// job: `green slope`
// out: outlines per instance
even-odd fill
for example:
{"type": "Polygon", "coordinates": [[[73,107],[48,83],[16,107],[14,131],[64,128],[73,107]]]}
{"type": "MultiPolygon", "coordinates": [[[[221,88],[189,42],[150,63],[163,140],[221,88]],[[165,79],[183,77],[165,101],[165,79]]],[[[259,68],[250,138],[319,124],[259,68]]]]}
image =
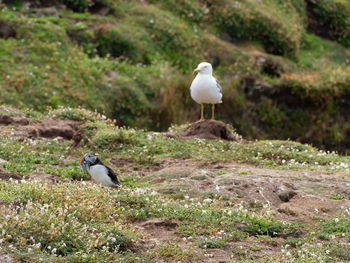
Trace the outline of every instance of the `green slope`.
{"type": "Polygon", "coordinates": [[[0,38],[0,103],[28,107],[43,111],[49,107],[56,108],[60,105],[71,106],[83,106],[90,109],[96,109],[117,120],[118,124],[164,131],[170,124],[197,120],[199,112],[198,106],[190,99],[188,89],[192,77],[191,73],[198,63],[204,60],[214,63],[215,73],[224,88],[224,103],[217,108],[219,118],[234,125],[241,134],[248,138],[290,138],[324,147],[346,151],[350,146],[347,134],[350,130],[350,118],[347,113],[349,92],[349,57],[350,25],[347,18],[350,11],[350,4],[346,1],[327,1],[291,0],[285,1],[275,0],[261,1],[243,0],[239,1],[227,0],[219,2],[210,0],[122,1],[101,0],[96,1],[67,1],[48,1],[45,6],[33,6],[32,2],[10,1],[0,4],[0,20],[17,31],[15,37],[0,38]],[[42,8],[54,3],[56,10],[42,8]],[[102,7],[108,11],[106,15],[98,14],[102,7]]]}

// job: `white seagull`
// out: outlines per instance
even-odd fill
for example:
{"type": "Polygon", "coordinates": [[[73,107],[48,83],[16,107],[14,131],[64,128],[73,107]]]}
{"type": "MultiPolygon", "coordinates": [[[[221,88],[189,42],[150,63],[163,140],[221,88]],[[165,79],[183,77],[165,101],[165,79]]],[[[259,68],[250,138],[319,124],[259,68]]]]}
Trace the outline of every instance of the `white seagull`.
{"type": "Polygon", "coordinates": [[[89,154],[85,154],[81,161],[82,171],[87,172],[91,175],[92,179],[101,184],[111,187],[117,187],[120,183],[116,175],[111,168],[108,167],[103,164],[94,153],[87,153],[89,154]]]}
{"type": "Polygon", "coordinates": [[[192,82],[190,89],[191,96],[194,101],[201,105],[201,119],[199,120],[204,120],[204,104],[212,104],[212,118],[214,121],[214,116],[215,104],[222,103],[222,91],[221,87],[216,79],[212,75],[213,68],[211,64],[207,62],[201,62],[194,71],[194,73],[198,73],[192,82]]]}

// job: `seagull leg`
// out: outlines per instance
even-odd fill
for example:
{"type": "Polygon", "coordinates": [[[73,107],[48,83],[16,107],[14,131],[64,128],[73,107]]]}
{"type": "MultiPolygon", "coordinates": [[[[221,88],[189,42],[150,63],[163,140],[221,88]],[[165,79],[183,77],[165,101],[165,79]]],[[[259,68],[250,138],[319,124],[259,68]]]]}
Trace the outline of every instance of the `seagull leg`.
{"type": "Polygon", "coordinates": [[[214,118],[215,104],[212,104],[212,120],[216,119],[214,118]]]}
{"type": "Polygon", "coordinates": [[[205,105],[201,104],[201,119],[199,120],[204,120],[204,106],[205,105]]]}

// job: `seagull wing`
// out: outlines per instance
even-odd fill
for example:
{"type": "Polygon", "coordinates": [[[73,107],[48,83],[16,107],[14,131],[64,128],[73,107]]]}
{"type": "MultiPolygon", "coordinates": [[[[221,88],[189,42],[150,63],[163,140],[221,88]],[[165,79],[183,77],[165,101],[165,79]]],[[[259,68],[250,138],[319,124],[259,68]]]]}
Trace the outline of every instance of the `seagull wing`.
{"type": "Polygon", "coordinates": [[[216,83],[216,87],[218,88],[220,93],[222,94],[222,89],[218,81],[215,77],[213,77],[216,83]]]}
{"type": "Polygon", "coordinates": [[[113,170],[111,168],[106,166],[108,175],[115,184],[120,184],[120,182],[117,177],[113,170]]]}

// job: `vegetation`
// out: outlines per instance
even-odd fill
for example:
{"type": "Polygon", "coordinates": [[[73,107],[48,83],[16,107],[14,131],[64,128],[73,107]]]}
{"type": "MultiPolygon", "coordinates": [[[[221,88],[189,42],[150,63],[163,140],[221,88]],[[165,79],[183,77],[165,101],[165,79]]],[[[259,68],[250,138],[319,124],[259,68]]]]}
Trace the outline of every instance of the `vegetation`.
{"type": "Polygon", "coordinates": [[[206,60],[213,63],[216,75],[224,88],[224,103],[218,107],[218,118],[233,124],[244,137],[264,139],[291,139],[309,143],[327,149],[335,149],[346,152],[350,144],[347,134],[350,128],[347,112],[348,105],[347,101],[349,82],[349,34],[348,15],[350,8],[348,1],[270,0],[266,1],[226,0],[218,4],[212,0],[150,1],[146,3],[135,0],[131,1],[87,0],[75,1],[61,0],[67,9],[57,8],[57,12],[41,11],[41,7],[16,1],[0,5],[0,20],[15,31],[14,37],[0,38],[0,53],[2,68],[0,72],[1,103],[25,107],[29,105],[38,111],[45,111],[48,106],[55,108],[59,106],[81,106],[97,111],[117,120],[119,125],[156,130],[166,130],[171,124],[198,119],[198,106],[190,99],[188,91],[192,69],[201,61],[206,60]],[[105,8],[107,15],[101,15],[101,8],[105,8]]]}
{"type": "MultiPolygon", "coordinates": [[[[28,118],[39,123],[46,117],[78,121],[82,131],[82,141],[76,145],[62,138],[48,139],[28,136],[26,129],[19,133],[16,125],[0,126],[0,175],[27,176],[22,180],[0,180],[0,262],[3,254],[24,262],[165,262],[216,260],[214,251],[223,251],[232,262],[326,262],[349,261],[349,208],[341,205],[349,199],[348,192],[335,187],[323,199],[340,210],[325,215],[331,208],[324,206],[303,222],[285,219],[294,212],[285,207],[275,211],[269,203],[247,202],[243,193],[234,189],[240,184],[234,178],[249,177],[252,171],[228,169],[225,165],[233,162],[241,166],[295,171],[300,169],[305,176],[310,171],[349,176],[350,159],[333,151],[348,152],[350,148],[349,90],[350,84],[349,50],[350,46],[350,2],[343,0],[269,0],[263,1],[241,0],[166,0],[162,1],[118,0],[61,0],[57,1],[0,1],[0,114],[28,118]],[[190,98],[188,90],[194,66],[204,60],[212,63],[224,93],[224,103],[216,108],[220,120],[233,124],[235,131],[246,140],[233,141],[169,138],[159,131],[182,132],[186,122],[198,119],[199,107],[190,98]],[[117,190],[105,188],[90,182],[80,168],[80,159],[86,152],[97,152],[103,161],[114,168],[121,179],[123,187],[117,190]],[[182,170],[155,172],[171,161],[184,168],[187,161],[199,165],[197,173],[182,170]],[[57,175],[58,183],[32,179],[35,174],[57,175]],[[220,193],[218,182],[232,186],[232,194],[220,193]],[[160,236],[151,244],[152,226],[160,230],[160,236]],[[266,247],[275,247],[271,255],[266,247]],[[202,167],[215,167],[208,172],[202,167]]],[[[256,186],[255,192],[265,198],[256,186]]]]}
{"type": "MultiPolygon", "coordinates": [[[[170,261],[193,260],[210,256],[211,249],[227,249],[232,242],[250,240],[249,250],[236,250],[232,255],[239,262],[239,258],[248,263],[252,253],[261,253],[264,248],[250,244],[252,238],[264,244],[280,238],[284,241],[281,253],[273,256],[273,262],[298,262],[303,259],[318,258],[336,260],[347,260],[347,246],[342,243],[328,242],[335,238],[349,238],[348,209],[341,215],[313,222],[309,225],[287,223],[274,212],[269,205],[258,203],[242,204],[242,196],[236,200],[217,193],[199,192],[189,185],[170,184],[171,180],[190,177],[198,182],[226,174],[230,171],[224,169],[192,178],[190,172],[180,171],[166,172],[142,176],[144,169],[156,168],[163,159],[199,161],[204,165],[220,162],[237,162],[281,169],[320,169],[324,171],[349,171],[350,159],[333,153],[321,151],[313,147],[290,141],[227,142],[219,140],[212,141],[195,139],[190,140],[170,139],[163,134],[134,129],[117,128],[111,120],[100,114],[83,109],[61,108],[49,110],[48,116],[76,120],[82,123],[84,134],[82,144],[77,148],[70,147],[70,141],[24,139],[3,135],[0,139],[0,156],[5,163],[1,166],[7,171],[29,176],[21,181],[0,181],[0,213],[5,213],[0,218],[0,242],[3,249],[0,254],[6,252],[19,259],[35,262],[103,262],[107,261],[126,262],[156,262],[161,259],[170,261]],[[121,167],[117,170],[124,186],[117,191],[100,186],[84,180],[88,179],[79,169],[82,154],[95,150],[108,165],[116,156],[121,160],[126,160],[134,166],[129,170],[121,167]],[[134,225],[155,218],[174,225],[174,233],[187,242],[185,246],[181,242],[169,241],[163,242],[155,249],[139,250],[147,236],[134,225]],[[42,172],[55,175],[65,180],[55,184],[37,180],[30,180],[32,173],[42,172]],[[153,178],[169,181],[166,187],[154,183],[153,178]],[[315,238],[323,241],[318,247],[312,245],[315,238]]],[[[0,113],[13,112],[13,116],[34,116],[39,123],[46,115],[33,111],[23,112],[4,106],[0,113]]],[[[339,201],[346,197],[342,194],[334,194],[328,198],[339,201]]],[[[5,126],[2,132],[13,130],[14,126],[5,126]]],[[[243,171],[236,174],[248,176],[251,171],[243,171]]],[[[176,126],[171,129],[178,132],[184,128],[176,126]]],[[[272,259],[261,257],[261,262],[268,262],[272,259]]]]}

